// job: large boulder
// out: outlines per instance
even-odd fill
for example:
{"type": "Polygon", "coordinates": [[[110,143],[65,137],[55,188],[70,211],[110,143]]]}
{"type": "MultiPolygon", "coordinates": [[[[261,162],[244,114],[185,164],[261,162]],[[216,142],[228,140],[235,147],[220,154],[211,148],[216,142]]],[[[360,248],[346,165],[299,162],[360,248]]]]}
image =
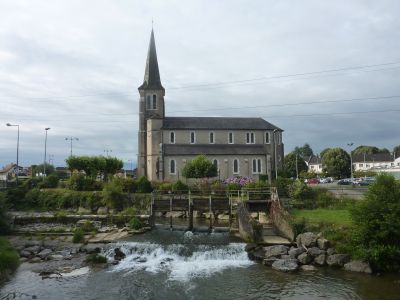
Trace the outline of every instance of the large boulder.
{"type": "Polygon", "coordinates": [[[275,257],[271,257],[263,260],[263,264],[267,266],[272,266],[272,265],[275,261],[279,260],[279,259],[275,257]]]}
{"type": "Polygon", "coordinates": [[[100,215],[104,215],[108,214],[108,207],[99,207],[97,210],[97,214],[100,215]]]}
{"type": "Polygon", "coordinates": [[[362,261],[358,260],[354,260],[344,264],[344,269],[348,271],[365,273],[370,274],[372,273],[372,270],[369,264],[369,263],[362,261]]]}
{"type": "Polygon", "coordinates": [[[301,254],[306,251],[305,250],[304,248],[297,248],[293,247],[288,251],[288,255],[289,254],[291,258],[296,258],[301,254]]]}
{"type": "Polygon", "coordinates": [[[46,259],[52,252],[52,250],[50,249],[45,249],[41,251],[36,255],[42,259],[46,259]]]}
{"type": "Polygon", "coordinates": [[[126,257],[125,253],[122,252],[119,248],[115,248],[114,251],[114,260],[119,261],[125,258],[126,257]]]}
{"type": "Polygon", "coordinates": [[[329,248],[330,244],[329,240],[328,240],[324,238],[318,238],[317,240],[317,244],[319,248],[319,249],[323,250],[327,250],[329,248]]]}
{"type": "Polygon", "coordinates": [[[257,244],[253,243],[248,243],[247,245],[246,243],[245,250],[247,252],[249,252],[255,250],[255,249],[257,246],[257,244]]]}
{"type": "Polygon", "coordinates": [[[343,267],[344,265],[345,264],[350,261],[350,255],[346,254],[334,254],[327,257],[327,264],[330,266],[339,267],[343,267]]]}
{"type": "Polygon", "coordinates": [[[312,247],[307,250],[307,253],[313,257],[316,257],[322,254],[325,254],[325,251],[320,249],[321,248],[316,247],[312,247]]]}
{"type": "Polygon", "coordinates": [[[86,244],[80,248],[81,252],[84,252],[88,254],[97,254],[101,252],[101,245],[97,244],[86,244]]]}
{"type": "Polygon", "coordinates": [[[20,251],[20,256],[24,258],[31,258],[33,256],[31,252],[29,251],[24,250],[20,251]]]}
{"type": "Polygon", "coordinates": [[[272,267],[273,269],[278,270],[284,272],[292,272],[297,271],[299,267],[296,259],[279,259],[274,262],[273,261],[272,267]]]}
{"type": "Polygon", "coordinates": [[[332,255],[337,253],[335,249],[336,248],[328,248],[327,251],[326,250],[328,256],[332,255]]]}
{"type": "Polygon", "coordinates": [[[263,249],[265,252],[265,258],[274,257],[281,256],[279,255],[284,255],[288,254],[288,247],[283,245],[277,245],[273,246],[265,247],[263,249]]]}
{"type": "Polygon", "coordinates": [[[296,238],[296,242],[298,247],[300,247],[304,246],[308,248],[308,247],[312,247],[316,246],[317,241],[318,237],[315,233],[309,232],[305,232],[307,233],[299,234],[296,238]]]}
{"type": "Polygon", "coordinates": [[[41,246],[35,245],[37,246],[31,246],[24,249],[24,251],[27,251],[31,253],[36,255],[41,250],[41,246]]]}
{"type": "Polygon", "coordinates": [[[314,263],[317,265],[322,266],[326,264],[326,256],[325,254],[322,254],[318,255],[318,256],[314,258],[314,263]]]}
{"type": "Polygon", "coordinates": [[[300,254],[297,258],[297,259],[300,263],[304,265],[306,264],[310,264],[312,261],[313,260],[311,256],[307,253],[304,253],[300,254]]]}
{"type": "Polygon", "coordinates": [[[262,247],[257,247],[250,251],[249,250],[248,255],[249,259],[257,261],[263,261],[265,257],[265,252],[262,247]]]}
{"type": "Polygon", "coordinates": [[[79,214],[86,215],[91,214],[91,210],[85,208],[80,206],[78,209],[77,213],[79,214]]]}

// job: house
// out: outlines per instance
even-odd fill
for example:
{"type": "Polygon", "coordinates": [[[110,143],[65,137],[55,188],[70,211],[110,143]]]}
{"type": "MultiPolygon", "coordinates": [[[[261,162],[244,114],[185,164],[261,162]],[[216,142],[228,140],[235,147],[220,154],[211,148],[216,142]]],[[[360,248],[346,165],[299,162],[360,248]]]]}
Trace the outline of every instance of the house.
{"type": "Polygon", "coordinates": [[[361,154],[352,156],[353,164],[353,169],[356,171],[381,171],[387,169],[395,168],[400,166],[400,160],[395,158],[392,153],[379,153],[375,154],[361,154]]]}
{"type": "Polygon", "coordinates": [[[261,174],[267,174],[270,179],[277,165],[278,170],[283,164],[283,154],[284,146],[282,136],[283,130],[261,118],[193,117],[166,117],[165,112],[165,90],[161,83],[155,44],[154,33],[152,29],[148,51],[143,84],[138,88],[140,96],[139,109],[138,156],[137,171],[137,176],[144,176],[153,181],[175,181],[182,178],[182,170],[187,163],[199,154],[204,154],[217,166],[220,180],[233,176],[249,176],[256,179],[261,174]]]}
{"type": "Polygon", "coordinates": [[[304,157],[304,160],[306,164],[308,167],[308,172],[311,173],[321,174],[323,172],[322,159],[317,155],[312,155],[310,156],[304,157]]]}
{"type": "Polygon", "coordinates": [[[4,167],[0,170],[0,181],[9,181],[15,178],[16,171],[17,169],[17,165],[12,163],[4,167]]]}

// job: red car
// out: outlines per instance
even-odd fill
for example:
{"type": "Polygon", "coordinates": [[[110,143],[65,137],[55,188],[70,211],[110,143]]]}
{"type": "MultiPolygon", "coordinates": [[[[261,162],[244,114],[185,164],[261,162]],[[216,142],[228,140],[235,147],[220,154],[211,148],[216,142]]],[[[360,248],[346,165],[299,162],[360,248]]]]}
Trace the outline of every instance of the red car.
{"type": "Polygon", "coordinates": [[[319,179],[306,179],[305,183],[306,182],[308,184],[319,184],[319,182],[320,184],[319,179]]]}

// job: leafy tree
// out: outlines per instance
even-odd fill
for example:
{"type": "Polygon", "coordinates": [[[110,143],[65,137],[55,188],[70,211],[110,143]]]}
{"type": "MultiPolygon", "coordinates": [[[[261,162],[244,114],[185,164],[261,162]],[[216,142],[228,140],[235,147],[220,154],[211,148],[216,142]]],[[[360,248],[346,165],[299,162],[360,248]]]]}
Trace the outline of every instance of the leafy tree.
{"type": "Polygon", "coordinates": [[[398,145],[394,147],[393,150],[394,153],[396,158],[400,157],[400,145],[398,145]]]}
{"type": "Polygon", "coordinates": [[[103,175],[103,179],[107,181],[110,176],[115,174],[118,170],[122,168],[123,162],[116,158],[100,156],[70,156],[66,161],[68,168],[72,171],[76,170],[80,171],[84,171],[87,176],[96,179],[96,176],[103,175]]]}
{"type": "Polygon", "coordinates": [[[313,151],[311,147],[308,143],[305,143],[302,147],[298,147],[296,146],[293,152],[298,154],[298,155],[302,157],[311,156],[313,155],[313,151]]]}
{"type": "MultiPolygon", "coordinates": [[[[296,177],[296,153],[294,152],[290,152],[292,153],[287,154],[284,159],[284,168],[285,172],[288,176],[289,177],[296,177]]],[[[309,169],[308,168],[305,162],[301,157],[297,157],[297,167],[299,174],[303,171],[307,171],[309,169]]]]}
{"type": "Polygon", "coordinates": [[[104,179],[108,181],[108,177],[117,173],[118,170],[122,169],[123,165],[123,162],[120,160],[116,158],[108,157],[105,158],[104,178],[104,179]]]}
{"type": "Polygon", "coordinates": [[[396,181],[394,177],[386,173],[378,175],[375,182],[369,188],[364,197],[364,200],[360,202],[352,212],[352,217],[354,225],[354,234],[353,236],[356,253],[360,257],[369,261],[375,271],[398,271],[400,268],[400,246],[399,242],[400,238],[400,182],[396,181]]]}
{"type": "Polygon", "coordinates": [[[340,148],[332,148],[325,152],[322,158],[323,162],[323,167],[324,171],[330,176],[338,178],[348,177],[350,174],[350,157],[348,153],[344,150],[340,148]]]}
{"type": "Polygon", "coordinates": [[[123,185],[121,181],[116,180],[110,182],[106,184],[105,185],[103,189],[103,198],[107,205],[107,206],[118,210],[122,210],[124,203],[125,198],[125,194],[123,191],[123,185]]]}
{"type": "Polygon", "coordinates": [[[326,148],[320,152],[320,157],[323,158],[324,154],[329,150],[332,148],[326,148]]]}
{"type": "MultiPolygon", "coordinates": [[[[44,169],[44,164],[41,164],[37,165],[33,165],[31,166],[33,177],[37,175],[35,174],[39,174],[43,173],[44,169]]],[[[46,175],[49,175],[54,173],[55,171],[55,169],[53,165],[46,163],[46,175]]]]}
{"type": "Polygon", "coordinates": [[[144,176],[141,176],[137,181],[137,192],[140,193],[151,193],[153,190],[152,186],[149,180],[144,176]]]}
{"type": "Polygon", "coordinates": [[[218,175],[218,171],[217,166],[215,166],[210,160],[209,161],[205,155],[199,155],[191,161],[188,162],[183,169],[182,173],[184,177],[189,178],[206,178],[215,177],[218,175]]]}

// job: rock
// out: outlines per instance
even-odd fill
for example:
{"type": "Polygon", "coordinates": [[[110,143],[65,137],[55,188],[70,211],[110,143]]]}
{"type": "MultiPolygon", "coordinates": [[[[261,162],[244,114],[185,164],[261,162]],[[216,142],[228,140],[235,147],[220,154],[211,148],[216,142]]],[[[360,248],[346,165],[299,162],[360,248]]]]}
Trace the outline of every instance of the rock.
{"type": "Polygon", "coordinates": [[[327,239],[323,238],[318,238],[317,240],[317,244],[319,248],[319,249],[323,250],[327,250],[329,248],[330,244],[330,243],[327,239]]]}
{"type": "Polygon", "coordinates": [[[288,252],[288,253],[291,257],[292,258],[296,258],[301,254],[306,251],[305,250],[304,248],[298,248],[292,247],[288,252]]]}
{"type": "Polygon", "coordinates": [[[327,251],[326,250],[328,256],[332,255],[337,253],[335,249],[336,248],[328,248],[327,251]]]}
{"type": "Polygon", "coordinates": [[[166,217],[168,218],[172,216],[172,218],[180,218],[185,217],[185,212],[175,211],[171,211],[173,212],[167,212],[165,216],[166,217]]]}
{"type": "Polygon", "coordinates": [[[104,215],[108,214],[108,208],[106,207],[99,207],[97,210],[97,214],[100,215],[104,215]]]}
{"type": "Polygon", "coordinates": [[[29,251],[24,250],[20,251],[20,256],[24,258],[28,258],[32,257],[32,253],[29,251]]]}
{"type": "Polygon", "coordinates": [[[24,251],[27,251],[31,253],[36,255],[41,249],[41,246],[35,245],[37,246],[33,246],[25,248],[24,251]]]}
{"type": "Polygon", "coordinates": [[[300,254],[297,258],[299,262],[300,263],[304,265],[308,264],[312,262],[312,257],[307,253],[304,253],[300,254]]]}
{"type": "Polygon", "coordinates": [[[259,212],[253,212],[252,214],[251,212],[251,217],[255,219],[258,219],[259,214],[257,213],[259,212]]]}
{"type": "Polygon", "coordinates": [[[41,251],[36,255],[42,259],[46,259],[52,252],[52,250],[50,249],[45,249],[41,251]]]}
{"type": "Polygon", "coordinates": [[[53,254],[51,255],[50,256],[49,254],[48,259],[53,260],[57,260],[55,261],[60,260],[61,260],[65,257],[63,255],[57,254],[53,254]]]}
{"type": "Polygon", "coordinates": [[[317,265],[322,266],[326,264],[326,255],[324,254],[322,254],[314,258],[314,263],[317,265]]]}
{"type": "Polygon", "coordinates": [[[307,253],[313,257],[316,257],[322,254],[325,254],[325,251],[320,249],[317,247],[312,247],[307,250],[307,253]]]}
{"type": "Polygon", "coordinates": [[[273,269],[285,272],[293,272],[297,270],[299,266],[298,265],[297,260],[289,259],[279,259],[274,262],[273,261],[272,267],[273,269]]]}
{"type": "Polygon", "coordinates": [[[23,263],[28,261],[28,258],[24,257],[21,257],[19,261],[21,262],[19,263],[23,263]]]}
{"type": "Polygon", "coordinates": [[[258,247],[253,250],[254,251],[248,252],[248,256],[250,260],[261,261],[263,261],[265,257],[265,252],[262,247],[258,247]]]}
{"type": "Polygon", "coordinates": [[[114,260],[120,261],[121,260],[125,258],[126,256],[119,248],[115,248],[114,251],[115,255],[114,256],[114,260]]]}
{"type": "Polygon", "coordinates": [[[44,245],[43,244],[43,242],[41,241],[33,240],[29,240],[31,241],[26,241],[25,243],[25,247],[40,246],[44,245]]]}
{"type": "Polygon", "coordinates": [[[257,244],[252,243],[248,243],[247,245],[246,243],[245,250],[247,252],[254,250],[257,246],[257,244]]]}
{"type": "Polygon", "coordinates": [[[85,208],[80,206],[78,209],[77,213],[80,214],[91,214],[91,210],[85,208]]]}
{"type": "Polygon", "coordinates": [[[97,244],[88,244],[81,247],[81,251],[86,253],[89,254],[96,254],[101,252],[101,247],[97,244]]]}
{"type": "Polygon", "coordinates": [[[344,269],[348,271],[365,273],[370,274],[372,273],[372,270],[369,264],[369,263],[362,261],[358,260],[354,260],[344,264],[344,269]]]}
{"type": "Polygon", "coordinates": [[[219,214],[218,217],[219,220],[229,220],[229,214],[219,214]]]}
{"type": "Polygon", "coordinates": [[[303,271],[309,272],[310,271],[316,271],[317,269],[317,268],[311,265],[304,265],[300,266],[300,269],[303,271]]]}
{"type": "Polygon", "coordinates": [[[30,262],[31,263],[37,263],[41,262],[41,259],[39,257],[35,257],[31,259],[30,262]]]}
{"type": "Polygon", "coordinates": [[[280,255],[282,256],[279,258],[284,259],[291,259],[293,258],[289,255],[288,254],[284,255],[280,255]]]}
{"type": "Polygon", "coordinates": [[[90,223],[91,227],[95,228],[99,228],[101,227],[101,223],[100,221],[96,221],[84,219],[77,221],[76,226],[79,227],[87,226],[88,223],[89,225],[90,223]]]}
{"type": "Polygon", "coordinates": [[[275,257],[271,257],[263,260],[263,264],[267,266],[272,266],[273,263],[279,259],[275,257]]]}
{"type": "Polygon", "coordinates": [[[288,252],[289,247],[281,245],[276,245],[274,246],[264,247],[263,249],[265,252],[265,258],[273,257],[275,256],[286,255],[288,252]]]}
{"type": "Polygon", "coordinates": [[[304,246],[308,248],[308,247],[312,247],[316,246],[316,244],[318,236],[314,233],[310,232],[305,232],[307,233],[299,234],[296,238],[296,242],[298,247],[300,247],[304,246]]]}
{"type": "Polygon", "coordinates": [[[350,256],[347,254],[334,254],[327,257],[327,264],[330,266],[341,267],[345,264],[350,261],[350,256]]]}

